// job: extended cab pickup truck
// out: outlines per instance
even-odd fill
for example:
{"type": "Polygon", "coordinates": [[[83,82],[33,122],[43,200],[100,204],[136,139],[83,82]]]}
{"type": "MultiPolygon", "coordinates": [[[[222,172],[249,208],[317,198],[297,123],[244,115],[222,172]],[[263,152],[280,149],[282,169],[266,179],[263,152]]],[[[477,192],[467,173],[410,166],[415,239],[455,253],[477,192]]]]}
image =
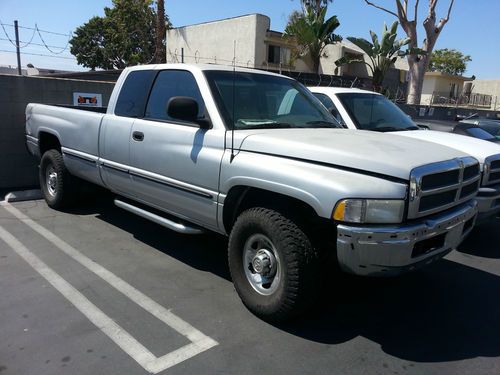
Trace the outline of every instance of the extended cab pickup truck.
{"type": "Polygon", "coordinates": [[[337,120],[347,128],[383,132],[427,141],[457,149],[470,155],[479,161],[482,175],[481,184],[477,198],[479,211],[478,222],[482,222],[495,217],[500,211],[500,144],[453,133],[428,130],[422,130],[401,110],[393,103],[382,95],[374,92],[359,89],[324,87],[309,87],[313,93],[331,112],[337,120]]]}
{"type": "Polygon", "coordinates": [[[126,68],[118,79],[105,114],[51,105],[29,104],[26,110],[26,135],[29,151],[40,158],[40,180],[42,192],[49,206],[59,208],[72,202],[80,178],[104,187],[116,194],[115,205],[179,232],[193,235],[208,229],[229,236],[228,253],[230,271],[236,290],[246,306],[261,318],[276,321],[286,319],[304,310],[321,290],[320,275],[325,272],[324,254],[334,254],[342,270],[359,275],[393,275],[418,268],[440,258],[457,246],[473,227],[477,212],[476,196],[480,174],[478,161],[459,151],[420,140],[368,132],[351,131],[340,128],[325,107],[303,86],[292,79],[266,72],[209,65],[168,64],[126,68]],[[294,93],[294,101],[284,100],[294,93]]]}

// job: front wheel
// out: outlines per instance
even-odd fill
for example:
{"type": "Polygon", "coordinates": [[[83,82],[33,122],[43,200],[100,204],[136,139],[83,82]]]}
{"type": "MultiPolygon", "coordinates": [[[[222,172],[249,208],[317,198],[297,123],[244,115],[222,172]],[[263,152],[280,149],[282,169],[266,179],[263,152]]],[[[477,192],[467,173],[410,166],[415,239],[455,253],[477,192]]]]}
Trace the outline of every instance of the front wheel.
{"type": "Polygon", "coordinates": [[[232,278],[237,292],[247,308],[261,318],[274,322],[285,321],[303,312],[313,300],[318,288],[318,254],[308,237],[294,222],[278,212],[264,208],[253,208],[243,212],[238,218],[231,232],[229,240],[229,265],[232,278]]]}
{"type": "Polygon", "coordinates": [[[41,159],[39,174],[40,185],[42,193],[48,205],[52,208],[59,209],[69,206],[75,200],[75,179],[67,170],[62,156],[58,150],[49,150],[44,153],[41,159]]]}

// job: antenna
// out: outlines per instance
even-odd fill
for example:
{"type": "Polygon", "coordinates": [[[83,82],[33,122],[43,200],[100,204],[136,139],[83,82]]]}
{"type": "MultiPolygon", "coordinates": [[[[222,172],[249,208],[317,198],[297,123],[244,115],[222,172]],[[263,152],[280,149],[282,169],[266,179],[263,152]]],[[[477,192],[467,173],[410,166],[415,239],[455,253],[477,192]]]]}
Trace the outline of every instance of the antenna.
{"type": "Polygon", "coordinates": [[[231,139],[231,153],[230,162],[232,162],[235,156],[234,151],[234,139],[235,117],[235,96],[236,98],[235,91],[235,74],[236,52],[236,40],[234,40],[233,51],[233,65],[232,86],[232,118],[231,139]]]}

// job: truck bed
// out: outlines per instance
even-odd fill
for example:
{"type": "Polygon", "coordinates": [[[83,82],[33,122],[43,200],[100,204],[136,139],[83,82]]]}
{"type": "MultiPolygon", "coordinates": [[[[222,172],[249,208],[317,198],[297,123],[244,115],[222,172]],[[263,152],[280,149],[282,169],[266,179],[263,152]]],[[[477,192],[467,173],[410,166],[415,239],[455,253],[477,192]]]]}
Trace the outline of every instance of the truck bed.
{"type": "Polygon", "coordinates": [[[68,170],[73,174],[98,184],[102,184],[97,164],[97,160],[99,156],[99,132],[102,121],[105,115],[100,108],[79,107],[30,103],[26,110],[26,134],[28,138],[36,142],[47,136],[54,136],[60,141],[61,149],[68,170]]]}

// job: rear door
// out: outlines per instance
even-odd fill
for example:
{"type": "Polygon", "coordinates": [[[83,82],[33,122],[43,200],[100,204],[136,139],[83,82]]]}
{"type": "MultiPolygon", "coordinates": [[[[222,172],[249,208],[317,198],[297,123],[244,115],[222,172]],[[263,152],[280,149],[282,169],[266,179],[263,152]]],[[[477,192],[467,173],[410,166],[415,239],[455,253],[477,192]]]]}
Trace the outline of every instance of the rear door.
{"type": "Polygon", "coordinates": [[[192,73],[186,70],[162,70],[157,75],[150,94],[143,119],[138,119],[133,123],[130,148],[132,169],[131,174],[133,193],[143,202],[194,222],[216,229],[217,201],[220,165],[224,149],[224,132],[216,129],[200,129],[197,125],[178,121],[169,117],[166,112],[168,100],[175,96],[191,97],[197,101],[199,109],[198,118],[208,117],[205,103],[195,78],[192,73]]]}
{"type": "Polygon", "coordinates": [[[118,193],[129,196],[133,195],[131,187],[131,181],[129,173],[130,159],[130,142],[133,122],[138,118],[143,116],[145,107],[152,82],[156,74],[156,71],[150,70],[131,71],[126,77],[119,94],[113,114],[109,114],[104,117],[101,127],[99,141],[99,148],[101,171],[102,178],[108,188],[118,193]]]}

